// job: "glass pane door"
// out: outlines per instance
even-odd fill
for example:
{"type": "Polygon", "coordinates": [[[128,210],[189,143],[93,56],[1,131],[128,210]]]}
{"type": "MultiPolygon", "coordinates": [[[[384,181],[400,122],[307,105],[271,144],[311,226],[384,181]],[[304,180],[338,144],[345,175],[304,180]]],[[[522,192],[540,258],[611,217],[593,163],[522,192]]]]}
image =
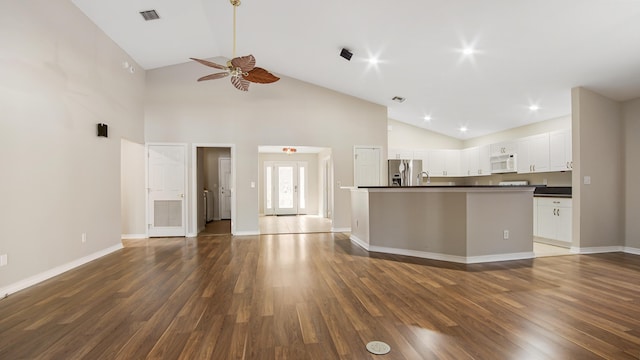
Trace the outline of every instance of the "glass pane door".
{"type": "Polygon", "coordinates": [[[277,188],[277,199],[276,214],[284,215],[287,214],[297,214],[297,199],[296,199],[298,187],[297,183],[296,164],[277,164],[275,168],[276,181],[275,181],[277,188]]]}

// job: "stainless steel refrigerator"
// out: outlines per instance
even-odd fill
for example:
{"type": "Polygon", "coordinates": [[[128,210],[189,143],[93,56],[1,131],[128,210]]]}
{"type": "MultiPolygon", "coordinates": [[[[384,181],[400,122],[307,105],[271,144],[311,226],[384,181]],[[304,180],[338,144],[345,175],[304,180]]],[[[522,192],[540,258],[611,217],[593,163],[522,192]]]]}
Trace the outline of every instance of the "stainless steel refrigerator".
{"type": "Polygon", "coordinates": [[[422,179],[418,177],[422,170],[422,160],[409,160],[395,159],[393,160],[388,160],[388,175],[389,177],[388,182],[389,186],[417,186],[422,184],[422,179]]]}

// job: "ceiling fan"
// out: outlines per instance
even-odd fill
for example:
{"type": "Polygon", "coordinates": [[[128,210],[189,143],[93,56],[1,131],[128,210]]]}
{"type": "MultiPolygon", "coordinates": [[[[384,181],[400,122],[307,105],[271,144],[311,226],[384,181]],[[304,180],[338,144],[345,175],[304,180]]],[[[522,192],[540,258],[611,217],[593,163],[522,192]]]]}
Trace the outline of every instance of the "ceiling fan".
{"type": "Polygon", "coordinates": [[[231,83],[238,89],[242,91],[247,91],[251,82],[258,83],[272,83],[277,81],[281,78],[275,76],[265,69],[255,66],[256,61],[253,55],[236,57],[236,9],[240,4],[240,0],[229,0],[234,7],[233,22],[233,60],[227,61],[226,66],[209,61],[195,58],[190,59],[213,68],[224,70],[224,72],[215,73],[200,78],[196,81],[213,80],[231,76],[231,83]]]}

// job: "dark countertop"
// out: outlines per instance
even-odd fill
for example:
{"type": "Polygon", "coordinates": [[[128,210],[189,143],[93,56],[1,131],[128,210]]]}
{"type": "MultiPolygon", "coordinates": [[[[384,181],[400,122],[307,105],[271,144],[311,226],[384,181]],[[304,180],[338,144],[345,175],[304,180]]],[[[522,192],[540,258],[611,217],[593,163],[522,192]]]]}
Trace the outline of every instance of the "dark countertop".
{"type": "Polygon", "coordinates": [[[418,186],[357,186],[357,188],[417,188],[528,188],[537,187],[534,185],[512,185],[508,186],[494,185],[422,185],[418,186]]]}
{"type": "Polygon", "coordinates": [[[554,187],[540,186],[536,186],[534,193],[534,197],[551,197],[568,198],[572,198],[572,187],[554,187]]]}

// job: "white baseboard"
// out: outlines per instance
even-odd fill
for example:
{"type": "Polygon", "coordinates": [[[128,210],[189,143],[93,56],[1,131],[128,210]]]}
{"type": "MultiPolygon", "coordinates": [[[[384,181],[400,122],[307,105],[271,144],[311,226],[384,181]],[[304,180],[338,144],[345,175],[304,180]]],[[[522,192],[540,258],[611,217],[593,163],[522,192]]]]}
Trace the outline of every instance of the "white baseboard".
{"type": "Polygon", "coordinates": [[[625,247],[619,246],[614,246],[592,247],[573,247],[573,245],[570,249],[571,253],[580,254],[595,254],[600,253],[619,252],[623,252],[625,247]]]}
{"type": "Polygon", "coordinates": [[[237,231],[232,234],[234,236],[251,236],[260,235],[260,231],[259,230],[256,230],[252,231],[237,231]]]}
{"type": "Polygon", "coordinates": [[[144,234],[122,234],[121,237],[121,239],[146,239],[148,235],[144,234]]]}
{"type": "Polygon", "coordinates": [[[367,251],[409,256],[444,261],[467,264],[504,261],[528,259],[531,259],[535,257],[534,252],[527,252],[478,256],[467,257],[420,251],[415,250],[391,248],[376,246],[371,246],[353,234],[350,236],[350,240],[367,251]]]}
{"type": "Polygon", "coordinates": [[[490,262],[509,261],[516,260],[531,259],[535,258],[535,254],[532,252],[519,252],[521,253],[516,253],[500,254],[492,255],[476,256],[466,257],[466,264],[483,263],[490,262]]]}
{"type": "Polygon", "coordinates": [[[80,266],[123,248],[122,242],[113,246],[67,263],[22,280],[3,288],[0,288],[0,295],[3,296],[9,295],[49,279],[80,266]]]}
{"type": "Polygon", "coordinates": [[[187,233],[185,236],[185,237],[190,238],[198,237],[196,236],[199,234],[195,233],[187,233]]]}
{"type": "Polygon", "coordinates": [[[349,238],[353,242],[357,245],[368,251],[369,251],[369,247],[368,243],[367,243],[356,236],[352,234],[351,234],[349,238]]]}
{"type": "Polygon", "coordinates": [[[636,255],[640,255],[640,248],[626,247],[624,247],[624,252],[636,255]]]}
{"type": "Polygon", "coordinates": [[[351,232],[351,228],[350,227],[340,228],[334,228],[332,227],[330,231],[332,232],[336,232],[345,233],[351,232]]]}

